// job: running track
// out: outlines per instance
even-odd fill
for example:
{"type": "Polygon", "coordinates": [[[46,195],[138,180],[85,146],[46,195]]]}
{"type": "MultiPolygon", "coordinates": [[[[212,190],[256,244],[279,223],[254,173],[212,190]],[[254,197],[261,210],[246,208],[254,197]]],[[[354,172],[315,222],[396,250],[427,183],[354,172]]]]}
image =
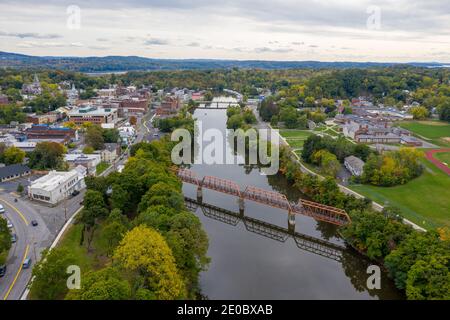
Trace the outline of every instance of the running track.
{"type": "Polygon", "coordinates": [[[426,151],[425,154],[426,158],[434,164],[440,169],[449,175],[450,175],[450,168],[440,161],[438,159],[434,158],[434,154],[436,153],[445,152],[450,152],[450,148],[446,148],[448,149],[435,149],[426,151]]]}

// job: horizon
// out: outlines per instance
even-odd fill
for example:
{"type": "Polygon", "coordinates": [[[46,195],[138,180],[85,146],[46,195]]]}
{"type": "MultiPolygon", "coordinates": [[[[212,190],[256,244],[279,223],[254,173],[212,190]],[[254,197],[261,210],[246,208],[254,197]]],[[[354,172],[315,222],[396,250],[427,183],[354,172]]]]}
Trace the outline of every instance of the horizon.
{"type": "Polygon", "coordinates": [[[194,61],[233,61],[244,62],[248,61],[253,62],[267,62],[290,63],[310,62],[317,63],[337,63],[379,64],[394,64],[398,65],[407,64],[438,64],[444,67],[450,67],[450,62],[442,61],[407,61],[403,62],[397,61],[388,61],[384,62],[374,61],[355,61],[347,60],[343,61],[331,60],[281,60],[259,59],[242,59],[220,58],[194,58],[196,57],[178,58],[164,57],[160,58],[134,55],[88,55],[84,56],[72,55],[51,55],[47,54],[39,55],[28,54],[20,52],[9,52],[0,50],[0,54],[10,54],[26,56],[38,58],[106,58],[110,57],[133,58],[131,57],[156,60],[194,61]]]}
{"type": "Polygon", "coordinates": [[[7,0],[0,4],[0,27],[1,51],[37,56],[67,57],[134,56],[155,59],[267,61],[369,62],[396,63],[450,61],[450,7],[448,1],[436,0],[423,3],[419,1],[364,0],[358,1],[307,1],[279,0],[268,3],[251,0],[219,2],[199,0],[188,1],[168,0],[97,1],[93,3],[85,0],[70,1],[58,1],[26,0],[20,3],[7,0]]]}

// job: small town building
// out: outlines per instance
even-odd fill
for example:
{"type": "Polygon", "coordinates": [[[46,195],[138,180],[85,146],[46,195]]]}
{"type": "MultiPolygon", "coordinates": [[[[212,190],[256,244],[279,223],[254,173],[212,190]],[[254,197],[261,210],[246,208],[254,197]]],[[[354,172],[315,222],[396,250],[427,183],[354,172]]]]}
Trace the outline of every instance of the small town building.
{"type": "Polygon", "coordinates": [[[353,156],[349,156],[344,159],[344,166],[349,170],[352,175],[357,176],[361,176],[363,173],[364,161],[363,161],[357,157],[353,156]]]}
{"type": "Polygon", "coordinates": [[[79,191],[85,187],[84,179],[85,175],[84,176],[85,168],[76,168],[67,172],[51,171],[46,175],[32,182],[28,189],[28,194],[30,199],[40,201],[54,205],[67,198],[75,191],[79,191]]]}
{"type": "Polygon", "coordinates": [[[96,173],[96,167],[101,161],[101,156],[98,154],[93,154],[75,153],[71,153],[69,154],[65,154],[64,156],[64,160],[68,163],[70,167],[74,168],[81,165],[82,166],[86,168],[88,176],[89,175],[95,175],[96,173]]]}
{"type": "Polygon", "coordinates": [[[120,145],[116,143],[106,143],[104,144],[105,148],[104,149],[99,151],[99,153],[101,157],[101,161],[104,162],[110,163],[110,164],[114,162],[120,154],[120,145]]]}
{"type": "Polygon", "coordinates": [[[12,164],[14,165],[3,166],[5,167],[0,167],[0,182],[3,182],[19,178],[31,174],[31,170],[28,166],[20,164],[12,164]]]}
{"type": "Polygon", "coordinates": [[[116,123],[118,118],[118,112],[116,109],[106,108],[99,108],[95,106],[85,106],[69,112],[68,114],[69,120],[73,122],[78,125],[88,122],[99,125],[103,123],[116,123]]]}

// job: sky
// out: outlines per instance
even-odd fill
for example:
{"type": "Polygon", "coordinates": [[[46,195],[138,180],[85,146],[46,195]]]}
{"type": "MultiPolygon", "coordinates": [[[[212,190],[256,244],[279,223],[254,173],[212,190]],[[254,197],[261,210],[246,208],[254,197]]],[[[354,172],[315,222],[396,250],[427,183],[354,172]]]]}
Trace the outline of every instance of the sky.
{"type": "Polygon", "coordinates": [[[0,0],[0,51],[46,56],[84,56],[129,55],[153,58],[179,58],[300,61],[305,60],[332,61],[421,62],[450,62],[450,0],[281,0],[119,0],[89,0],[55,1],[26,0],[20,1],[0,0]]]}

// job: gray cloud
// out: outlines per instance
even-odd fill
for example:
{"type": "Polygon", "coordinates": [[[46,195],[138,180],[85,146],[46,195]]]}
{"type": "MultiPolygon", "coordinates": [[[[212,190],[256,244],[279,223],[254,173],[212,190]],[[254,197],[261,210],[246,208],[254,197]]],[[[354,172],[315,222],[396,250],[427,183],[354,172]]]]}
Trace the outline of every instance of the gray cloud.
{"type": "Polygon", "coordinates": [[[200,43],[198,42],[192,42],[188,44],[187,45],[187,46],[192,47],[200,47],[200,43]]]}
{"type": "Polygon", "coordinates": [[[26,33],[8,32],[0,31],[0,36],[8,37],[12,37],[24,39],[26,38],[43,39],[53,39],[62,38],[62,36],[58,34],[44,34],[34,33],[30,32],[26,33]]]}
{"type": "Polygon", "coordinates": [[[169,43],[169,41],[165,39],[156,38],[152,38],[144,41],[144,45],[148,46],[157,45],[168,45],[169,43]]]}

